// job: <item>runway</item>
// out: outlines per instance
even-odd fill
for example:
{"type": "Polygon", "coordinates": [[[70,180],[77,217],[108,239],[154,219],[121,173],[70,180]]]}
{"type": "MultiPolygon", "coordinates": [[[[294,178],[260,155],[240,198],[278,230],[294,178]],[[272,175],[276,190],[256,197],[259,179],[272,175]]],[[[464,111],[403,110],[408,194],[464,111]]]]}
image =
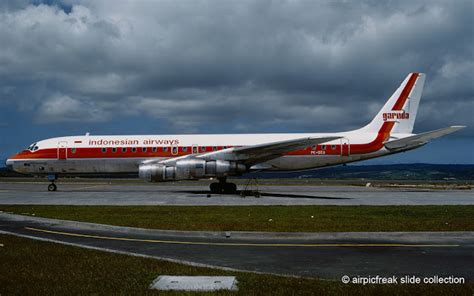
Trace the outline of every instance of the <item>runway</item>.
{"type": "MultiPolygon", "coordinates": [[[[201,182],[189,183],[165,184],[121,183],[116,181],[113,183],[99,182],[64,183],[58,182],[58,192],[50,192],[46,190],[47,183],[33,182],[0,183],[0,204],[73,205],[474,205],[474,194],[472,190],[451,190],[404,188],[386,188],[357,186],[325,185],[321,186],[311,185],[265,185],[258,188],[261,193],[261,198],[250,197],[243,198],[239,195],[213,194],[208,198],[208,183],[201,182]]],[[[239,191],[245,187],[240,185],[239,191]]]]}
{"type": "Polygon", "coordinates": [[[208,266],[240,270],[331,279],[339,279],[344,275],[354,276],[359,275],[401,276],[406,275],[429,276],[437,275],[463,277],[467,280],[474,280],[472,265],[474,261],[474,235],[470,232],[432,233],[326,233],[307,235],[296,234],[290,235],[265,233],[261,234],[241,233],[227,233],[227,238],[225,233],[156,231],[94,224],[13,215],[0,213],[0,231],[42,239],[94,248],[106,249],[110,251],[130,253],[201,266],[208,266]]]}

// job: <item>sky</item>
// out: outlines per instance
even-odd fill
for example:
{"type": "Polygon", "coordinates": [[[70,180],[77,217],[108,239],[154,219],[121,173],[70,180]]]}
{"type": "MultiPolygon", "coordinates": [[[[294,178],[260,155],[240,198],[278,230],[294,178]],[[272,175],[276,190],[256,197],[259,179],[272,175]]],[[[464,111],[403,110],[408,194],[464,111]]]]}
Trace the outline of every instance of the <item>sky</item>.
{"type": "Polygon", "coordinates": [[[367,124],[409,72],[424,72],[427,77],[414,131],[421,132],[453,125],[467,125],[466,129],[413,151],[375,160],[368,163],[408,163],[413,162],[474,164],[474,1],[468,1],[240,1],[129,1],[123,0],[45,1],[0,1],[0,160],[38,140],[58,136],[85,134],[166,134],[298,132],[334,132],[355,129],[367,124]]]}

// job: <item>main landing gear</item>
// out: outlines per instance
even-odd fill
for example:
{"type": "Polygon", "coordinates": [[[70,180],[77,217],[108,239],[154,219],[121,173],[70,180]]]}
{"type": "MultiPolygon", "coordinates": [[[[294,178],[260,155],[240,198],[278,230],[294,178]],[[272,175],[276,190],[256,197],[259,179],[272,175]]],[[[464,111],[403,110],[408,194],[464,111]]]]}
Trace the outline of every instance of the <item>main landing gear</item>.
{"type": "Polygon", "coordinates": [[[48,191],[56,191],[57,189],[57,187],[55,183],[54,183],[57,179],[57,175],[48,175],[48,180],[52,183],[48,185],[48,191]]]}
{"type": "Polygon", "coordinates": [[[226,181],[226,177],[222,177],[224,178],[218,178],[219,182],[220,183],[214,183],[210,184],[210,190],[212,193],[216,193],[233,194],[237,193],[237,188],[236,184],[232,183],[227,183],[226,181]]]}

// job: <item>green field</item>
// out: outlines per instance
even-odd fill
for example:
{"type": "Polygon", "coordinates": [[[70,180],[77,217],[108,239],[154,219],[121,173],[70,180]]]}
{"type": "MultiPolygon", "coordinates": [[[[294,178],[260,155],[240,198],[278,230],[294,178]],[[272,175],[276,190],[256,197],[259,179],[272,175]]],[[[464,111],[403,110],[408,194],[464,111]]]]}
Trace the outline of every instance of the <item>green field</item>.
{"type": "Polygon", "coordinates": [[[351,284],[345,285],[337,281],[283,277],[248,273],[228,272],[204,268],[200,268],[150,259],[121,255],[38,241],[0,234],[0,295],[145,295],[149,294],[162,295],[215,295],[211,293],[158,292],[147,289],[152,282],[158,275],[236,275],[238,280],[238,292],[220,292],[216,295],[473,295],[474,289],[474,284],[454,285],[355,285],[351,284]]]}
{"type": "Polygon", "coordinates": [[[270,231],[293,232],[345,232],[368,231],[474,231],[474,206],[56,206],[0,205],[0,211],[60,219],[91,222],[105,224],[146,228],[182,230],[236,231],[270,231]]]}

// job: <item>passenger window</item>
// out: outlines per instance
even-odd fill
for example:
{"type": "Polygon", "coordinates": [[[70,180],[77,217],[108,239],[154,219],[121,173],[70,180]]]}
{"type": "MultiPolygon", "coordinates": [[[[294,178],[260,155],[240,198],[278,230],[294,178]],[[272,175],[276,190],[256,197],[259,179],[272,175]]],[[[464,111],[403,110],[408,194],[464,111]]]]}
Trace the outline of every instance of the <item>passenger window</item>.
{"type": "Polygon", "coordinates": [[[215,146],[213,146],[212,149],[213,151],[217,151],[217,147],[215,146]]]}
{"type": "Polygon", "coordinates": [[[155,152],[153,153],[157,152],[157,147],[153,147],[152,150],[152,152],[155,152]]]}
{"type": "Polygon", "coordinates": [[[168,151],[168,147],[163,147],[163,152],[167,152],[168,151]]]}
{"type": "Polygon", "coordinates": [[[187,147],[183,147],[182,150],[183,152],[187,152],[187,147]]]}
{"type": "Polygon", "coordinates": [[[195,154],[198,153],[198,147],[194,146],[192,148],[193,151],[191,151],[195,154]]]}
{"type": "Polygon", "coordinates": [[[336,145],[331,145],[331,149],[334,150],[336,149],[336,145]]]}
{"type": "Polygon", "coordinates": [[[106,153],[107,152],[107,148],[102,148],[101,151],[102,149],[102,153],[106,153]]]}
{"type": "Polygon", "coordinates": [[[205,152],[206,151],[206,147],[203,146],[199,149],[201,149],[201,152],[205,152]]]}
{"type": "Polygon", "coordinates": [[[126,153],[127,152],[127,148],[125,147],[122,148],[122,153],[126,153]]]}
{"type": "Polygon", "coordinates": [[[76,148],[72,148],[71,151],[73,154],[76,153],[76,148]]]}
{"type": "Polygon", "coordinates": [[[326,150],[326,145],[322,145],[321,148],[321,150],[324,150],[322,151],[326,150]]]}
{"type": "Polygon", "coordinates": [[[115,148],[112,148],[112,152],[115,153],[117,152],[117,148],[113,147],[115,148]]]}
{"type": "Polygon", "coordinates": [[[147,152],[147,148],[145,147],[143,147],[142,150],[142,152],[147,152]]]}
{"type": "Polygon", "coordinates": [[[172,146],[172,154],[177,154],[178,152],[178,147],[174,146],[173,148],[172,146]]]}
{"type": "Polygon", "coordinates": [[[133,152],[131,153],[136,153],[137,152],[137,148],[135,147],[133,147],[131,151],[133,152]]]}
{"type": "Polygon", "coordinates": [[[317,148],[316,144],[315,146],[314,144],[312,147],[312,150],[316,150],[317,148]]]}

